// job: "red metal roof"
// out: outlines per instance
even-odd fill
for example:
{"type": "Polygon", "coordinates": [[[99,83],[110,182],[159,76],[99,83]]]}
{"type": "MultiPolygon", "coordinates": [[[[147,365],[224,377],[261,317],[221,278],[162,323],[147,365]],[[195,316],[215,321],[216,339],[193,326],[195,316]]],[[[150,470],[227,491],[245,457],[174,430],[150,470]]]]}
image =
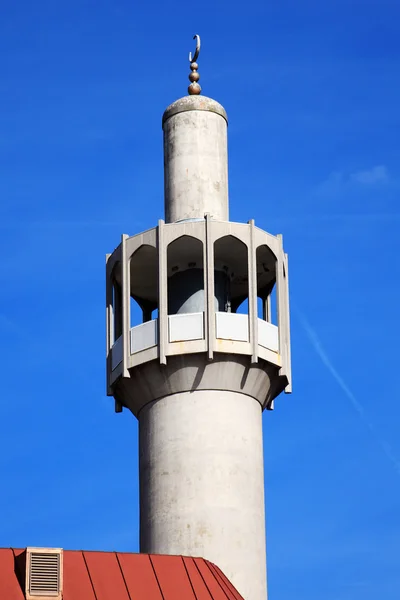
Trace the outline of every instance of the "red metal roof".
{"type": "MultiPolygon", "coordinates": [[[[204,559],[187,557],[108,552],[80,551],[63,551],[63,600],[228,600],[244,600],[217,566],[204,559]]],[[[25,550],[17,549],[0,549],[0,600],[24,600],[25,564],[25,550]]]]}

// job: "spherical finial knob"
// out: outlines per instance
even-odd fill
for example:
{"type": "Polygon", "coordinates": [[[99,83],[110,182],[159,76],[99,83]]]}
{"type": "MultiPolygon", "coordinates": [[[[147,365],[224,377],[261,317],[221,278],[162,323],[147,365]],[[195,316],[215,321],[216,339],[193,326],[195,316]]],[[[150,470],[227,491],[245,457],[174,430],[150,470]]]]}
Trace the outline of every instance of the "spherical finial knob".
{"type": "Polygon", "coordinates": [[[200,49],[200,36],[196,34],[193,39],[196,39],[196,49],[194,54],[192,58],[192,53],[189,53],[189,59],[191,72],[189,76],[189,79],[191,83],[188,88],[189,95],[199,95],[201,92],[201,87],[198,83],[200,76],[197,71],[198,65],[196,61],[199,55],[200,49]]]}
{"type": "Polygon", "coordinates": [[[189,78],[190,81],[193,82],[197,82],[200,78],[200,76],[197,72],[198,67],[197,63],[192,63],[190,68],[192,69],[192,73],[190,73],[189,78]]]}
{"type": "Polygon", "coordinates": [[[197,71],[198,67],[198,65],[195,61],[190,64],[191,71],[192,71],[189,75],[189,79],[191,83],[188,88],[188,93],[191,95],[199,95],[201,92],[201,87],[198,83],[199,79],[200,79],[200,75],[197,71]]]}
{"type": "Polygon", "coordinates": [[[193,83],[189,85],[188,90],[189,95],[197,95],[201,94],[201,87],[200,85],[196,83],[193,83]]]}

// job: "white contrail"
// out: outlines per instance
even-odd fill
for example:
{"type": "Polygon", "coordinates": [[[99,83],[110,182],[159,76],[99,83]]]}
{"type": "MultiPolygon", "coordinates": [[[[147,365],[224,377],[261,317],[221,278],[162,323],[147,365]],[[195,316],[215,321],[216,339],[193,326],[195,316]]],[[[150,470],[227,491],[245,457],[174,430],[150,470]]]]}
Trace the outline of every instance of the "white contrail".
{"type": "Polygon", "coordinates": [[[318,336],[305,317],[300,311],[296,310],[298,316],[301,324],[309,339],[314,349],[326,367],[351,403],[366,427],[367,427],[385,455],[395,468],[396,472],[400,477],[400,463],[392,452],[388,443],[380,438],[371,422],[369,421],[364,409],[346,383],[331,362],[324,349],[318,336]]]}

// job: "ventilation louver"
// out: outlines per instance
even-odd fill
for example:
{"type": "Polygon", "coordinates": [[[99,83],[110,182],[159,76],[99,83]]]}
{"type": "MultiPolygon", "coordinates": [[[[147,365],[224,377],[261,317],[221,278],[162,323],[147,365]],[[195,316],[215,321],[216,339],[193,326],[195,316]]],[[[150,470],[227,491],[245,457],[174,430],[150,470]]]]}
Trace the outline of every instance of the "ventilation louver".
{"type": "Polygon", "coordinates": [[[27,548],[26,563],[26,600],[44,600],[48,599],[55,600],[61,600],[62,596],[62,549],[42,548],[27,548]]]}

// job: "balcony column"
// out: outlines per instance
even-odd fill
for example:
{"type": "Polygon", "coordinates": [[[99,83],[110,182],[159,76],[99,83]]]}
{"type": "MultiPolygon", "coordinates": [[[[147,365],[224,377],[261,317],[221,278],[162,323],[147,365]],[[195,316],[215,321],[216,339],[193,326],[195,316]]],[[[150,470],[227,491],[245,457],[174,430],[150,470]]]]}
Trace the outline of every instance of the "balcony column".
{"type": "Polygon", "coordinates": [[[158,249],[159,271],[159,283],[158,294],[159,304],[158,327],[159,351],[159,362],[164,365],[167,363],[166,354],[168,339],[168,305],[167,296],[168,288],[167,265],[167,248],[165,247],[164,232],[164,220],[158,220],[158,236],[157,241],[158,249]]]}
{"type": "Polygon", "coordinates": [[[250,245],[248,249],[248,307],[249,329],[251,349],[252,352],[251,363],[258,363],[258,318],[257,295],[257,265],[255,241],[254,228],[254,220],[249,220],[250,230],[250,245]]]}
{"type": "Polygon", "coordinates": [[[127,256],[126,243],[129,236],[125,234],[122,234],[121,239],[121,284],[122,306],[122,350],[123,372],[123,377],[129,378],[130,376],[128,368],[128,360],[130,352],[130,277],[129,260],[127,256]]]}

